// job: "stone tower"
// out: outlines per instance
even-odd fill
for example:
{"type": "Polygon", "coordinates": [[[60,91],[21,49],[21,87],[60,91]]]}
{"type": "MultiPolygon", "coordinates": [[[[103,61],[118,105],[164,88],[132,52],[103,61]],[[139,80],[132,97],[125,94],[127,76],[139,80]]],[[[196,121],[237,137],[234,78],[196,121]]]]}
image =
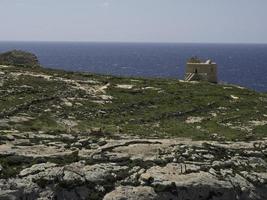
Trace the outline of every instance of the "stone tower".
{"type": "Polygon", "coordinates": [[[208,60],[205,62],[203,62],[197,58],[191,58],[187,63],[186,69],[185,80],[186,81],[206,81],[214,83],[216,83],[218,82],[217,77],[217,64],[211,61],[212,60],[208,60]]]}

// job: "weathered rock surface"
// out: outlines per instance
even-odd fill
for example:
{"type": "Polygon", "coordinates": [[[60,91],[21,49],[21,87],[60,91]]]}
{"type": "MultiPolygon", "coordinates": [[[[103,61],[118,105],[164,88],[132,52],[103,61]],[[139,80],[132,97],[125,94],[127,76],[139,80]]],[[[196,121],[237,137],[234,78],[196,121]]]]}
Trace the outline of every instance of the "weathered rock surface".
{"type": "Polygon", "coordinates": [[[161,199],[165,200],[202,199],[230,200],[232,199],[265,200],[267,195],[267,171],[266,148],[267,140],[244,142],[227,142],[193,141],[189,139],[141,139],[124,136],[114,139],[92,137],[81,135],[74,137],[70,134],[54,135],[21,133],[11,132],[2,137],[0,148],[0,199],[104,199],[108,200],[135,199],[161,199]],[[33,137],[43,139],[42,144],[34,143],[29,144],[26,142],[33,137]],[[64,141],[71,140],[73,145],[78,142],[82,145],[78,147],[67,145],[64,141]]]}
{"type": "MultiPolygon", "coordinates": [[[[177,195],[177,199],[207,199],[211,198],[224,199],[235,199],[235,191],[232,185],[229,181],[221,180],[217,177],[213,175],[208,172],[201,171],[195,172],[187,172],[187,168],[183,173],[183,166],[178,166],[173,164],[169,164],[165,167],[153,167],[147,170],[147,172],[141,175],[141,180],[144,181],[144,184],[150,184],[154,187],[156,191],[160,192],[164,192],[170,189],[177,195]]],[[[197,166],[189,166],[188,171],[197,171],[197,166]]]]}
{"type": "Polygon", "coordinates": [[[120,200],[124,199],[133,200],[151,200],[158,199],[158,197],[153,188],[152,187],[144,186],[135,187],[129,186],[123,186],[117,188],[113,191],[112,192],[107,194],[104,198],[104,200],[120,200]]]}

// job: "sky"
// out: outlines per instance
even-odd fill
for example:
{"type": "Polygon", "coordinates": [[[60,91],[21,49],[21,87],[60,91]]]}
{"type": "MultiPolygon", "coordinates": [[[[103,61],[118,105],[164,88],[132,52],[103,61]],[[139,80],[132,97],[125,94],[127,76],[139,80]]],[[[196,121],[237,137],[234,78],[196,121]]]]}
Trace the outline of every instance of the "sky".
{"type": "Polygon", "coordinates": [[[267,43],[267,0],[0,0],[0,41],[81,41],[104,42],[164,42],[177,43],[181,42],[190,43],[267,43]]]}

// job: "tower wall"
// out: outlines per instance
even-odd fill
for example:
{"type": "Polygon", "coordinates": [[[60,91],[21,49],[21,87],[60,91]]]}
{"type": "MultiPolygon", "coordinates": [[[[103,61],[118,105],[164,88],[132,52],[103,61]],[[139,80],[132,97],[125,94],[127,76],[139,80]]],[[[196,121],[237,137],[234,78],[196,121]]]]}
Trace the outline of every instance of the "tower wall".
{"type": "Polygon", "coordinates": [[[205,81],[214,82],[212,83],[217,83],[217,64],[213,63],[209,64],[203,63],[187,63],[186,71],[186,75],[194,73],[199,74],[200,79],[205,81]]]}

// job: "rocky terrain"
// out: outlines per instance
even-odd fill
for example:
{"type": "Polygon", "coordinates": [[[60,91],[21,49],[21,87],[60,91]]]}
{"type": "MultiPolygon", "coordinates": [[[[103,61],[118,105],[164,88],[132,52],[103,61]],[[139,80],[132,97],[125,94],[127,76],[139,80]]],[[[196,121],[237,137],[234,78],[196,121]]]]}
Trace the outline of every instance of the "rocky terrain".
{"type": "Polygon", "coordinates": [[[68,72],[24,65],[20,66],[16,64],[0,64],[0,200],[17,199],[85,199],[96,200],[100,199],[111,200],[133,199],[140,200],[152,199],[175,200],[211,200],[234,199],[265,200],[267,196],[267,94],[253,91],[235,85],[218,85],[202,82],[185,82],[177,80],[130,78],[125,78],[92,74],[68,72]]]}
{"type": "Polygon", "coordinates": [[[74,136],[70,134],[51,135],[36,133],[9,133],[1,138],[2,143],[0,147],[2,179],[0,181],[0,199],[103,199],[107,200],[128,199],[144,200],[151,199],[173,200],[196,199],[219,199],[223,200],[240,199],[266,199],[267,193],[267,148],[266,150],[267,140],[244,142],[226,142],[194,141],[182,138],[172,139],[141,139],[120,135],[113,139],[102,137],[93,137],[88,134],[74,136]]]}

